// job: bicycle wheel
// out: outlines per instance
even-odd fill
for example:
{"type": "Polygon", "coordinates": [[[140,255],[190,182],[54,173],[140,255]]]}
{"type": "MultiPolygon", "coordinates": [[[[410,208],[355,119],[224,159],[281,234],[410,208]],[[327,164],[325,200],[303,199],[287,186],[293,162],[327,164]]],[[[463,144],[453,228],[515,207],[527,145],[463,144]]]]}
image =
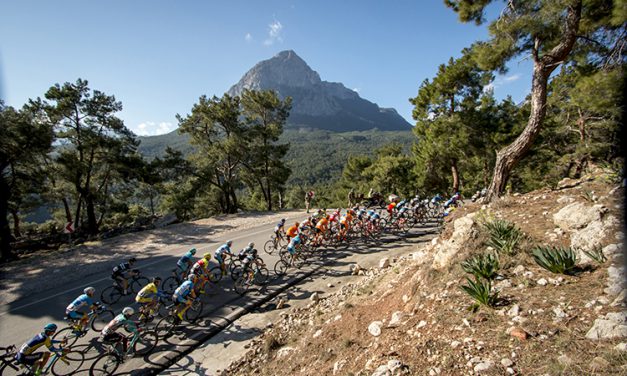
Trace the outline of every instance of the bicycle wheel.
{"type": "Polygon", "coordinates": [[[289,267],[288,263],[285,261],[281,259],[279,260],[278,260],[274,267],[275,274],[280,276],[285,275],[287,270],[289,267]]]}
{"type": "Polygon", "coordinates": [[[235,281],[241,277],[243,271],[243,267],[241,266],[239,266],[231,270],[230,274],[233,281],[235,281]]]}
{"type": "Polygon", "coordinates": [[[155,331],[159,338],[163,338],[164,339],[169,338],[173,334],[175,330],[178,325],[175,321],[174,315],[169,315],[160,320],[155,327],[155,331]]]}
{"type": "Polygon", "coordinates": [[[276,250],[275,245],[273,240],[269,240],[265,242],[263,248],[266,253],[270,255],[276,250]]]}
{"type": "Polygon", "coordinates": [[[186,320],[187,321],[191,323],[192,323],[198,319],[202,313],[204,306],[204,305],[201,300],[196,299],[192,304],[189,309],[187,309],[184,316],[186,320]]]}
{"type": "Polygon", "coordinates": [[[150,283],[149,279],[146,277],[141,276],[133,278],[133,279],[130,285],[130,288],[132,292],[136,294],[137,293],[145,286],[149,283],[150,283]]]}
{"type": "Polygon", "coordinates": [[[215,266],[209,270],[209,274],[208,276],[210,281],[214,283],[216,283],[220,281],[222,277],[222,271],[220,267],[221,266],[215,266]]]}
{"type": "Polygon", "coordinates": [[[71,351],[56,359],[52,366],[51,370],[53,375],[58,376],[64,376],[74,374],[83,365],[85,356],[82,352],[78,351],[71,351]]]}
{"type": "Polygon", "coordinates": [[[255,274],[254,281],[255,285],[265,285],[267,282],[269,278],[269,272],[267,268],[263,267],[260,267],[255,274]]]}
{"type": "Polygon", "coordinates": [[[123,291],[117,286],[113,285],[104,289],[101,294],[101,300],[105,303],[110,305],[118,302],[122,296],[123,291]]]}
{"type": "Polygon", "coordinates": [[[162,286],[164,292],[169,295],[173,294],[175,290],[179,285],[179,281],[174,277],[172,276],[165,279],[162,286]]]}
{"type": "Polygon", "coordinates": [[[113,311],[107,309],[100,312],[92,319],[91,323],[91,327],[93,331],[100,332],[115,316],[113,312],[113,311]]]}
{"type": "Polygon", "coordinates": [[[248,276],[241,276],[235,281],[234,288],[235,292],[239,294],[240,295],[244,295],[247,291],[249,287],[248,276]]]}
{"type": "Polygon", "coordinates": [[[117,355],[110,353],[104,353],[96,359],[90,368],[89,373],[90,376],[111,375],[116,371],[119,365],[123,361],[117,355]]]}
{"type": "Polygon", "coordinates": [[[158,341],[158,336],[155,331],[151,330],[152,331],[145,331],[140,334],[138,338],[133,345],[133,352],[138,355],[142,356],[148,354],[155,348],[158,341]]]}
{"type": "Polygon", "coordinates": [[[82,335],[82,333],[77,332],[73,326],[68,326],[58,331],[53,335],[52,339],[60,341],[65,341],[65,347],[70,347],[74,345],[82,335]]]}

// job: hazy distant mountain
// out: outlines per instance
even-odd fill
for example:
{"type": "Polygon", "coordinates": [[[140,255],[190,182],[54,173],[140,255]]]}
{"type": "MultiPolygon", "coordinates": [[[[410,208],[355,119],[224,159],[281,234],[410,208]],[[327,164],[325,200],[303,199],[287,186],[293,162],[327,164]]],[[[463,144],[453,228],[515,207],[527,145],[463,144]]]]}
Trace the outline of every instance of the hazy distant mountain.
{"type": "Polygon", "coordinates": [[[324,129],[341,132],[348,131],[376,129],[383,130],[410,130],[412,126],[393,109],[379,107],[375,104],[360,97],[355,91],[348,89],[341,83],[334,83],[321,80],[319,74],[310,68],[294,51],[289,50],[281,52],[272,58],[258,63],[243,76],[240,81],[229,89],[228,95],[239,95],[244,89],[263,90],[271,89],[277,91],[281,97],[291,96],[293,100],[292,108],[288,122],[288,126],[324,129]]]}

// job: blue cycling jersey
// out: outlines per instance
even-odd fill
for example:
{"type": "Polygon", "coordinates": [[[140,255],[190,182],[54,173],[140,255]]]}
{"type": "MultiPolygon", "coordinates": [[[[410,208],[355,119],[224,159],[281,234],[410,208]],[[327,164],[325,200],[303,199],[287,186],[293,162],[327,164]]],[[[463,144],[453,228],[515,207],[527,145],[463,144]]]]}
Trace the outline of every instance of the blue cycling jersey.
{"type": "Polygon", "coordinates": [[[189,251],[183,255],[177,262],[177,265],[182,267],[186,267],[191,259],[192,259],[193,255],[191,252],[192,251],[189,251]]]}
{"type": "Polygon", "coordinates": [[[66,310],[71,312],[73,311],[77,311],[82,308],[86,306],[89,307],[93,305],[94,303],[92,298],[91,298],[86,294],[82,294],[73,301],[67,306],[66,310]]]}
{"type": "Polygon", "coordinates": [[[226,253],[231,253],[230,247],[226,244],[224,244],[215,251],[215,257],[220,257],[220,259],[222,255],[226,253]]]}
{"type": "Polygon", "coordinates": [[[180,298],[184,298],[188,296],[191,292],[194,286],[192,282],[188,280],[184,282],[175,290],[174,295],[180,298]]]}

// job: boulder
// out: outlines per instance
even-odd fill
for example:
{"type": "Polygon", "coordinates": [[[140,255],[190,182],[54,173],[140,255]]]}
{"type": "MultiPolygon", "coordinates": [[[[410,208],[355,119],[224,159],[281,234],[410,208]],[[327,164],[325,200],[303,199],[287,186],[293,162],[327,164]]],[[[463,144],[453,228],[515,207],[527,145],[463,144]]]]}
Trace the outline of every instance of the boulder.
{"type": "Polygon", "coordinates": [[[493,367],[494,363],[488,360],[489,361],[484,361],[479,363],[475,365],[474,370],[475,372],[479,373],[487,371],[491,368],[493,367]]]}
{"type": "Polygon", "coordinates": [[[402,320],[404,316],[404,313],[400,311],[397,311],[393,313],[390,320],[388,324],[388,327],[393,328],[398,327],[401,323],[402,320]]]}
{"type": "Polygon", "coordinates": [[[601,220],[603,215],[607,210],[607,209],[601,205],[589,206],[581,202],[576,202],[566,206],[553,215],[553,223],[565,231],[572,231],[584,228],[585,227],[592,222],[601,220]]]}
{"type": "Polygon", "coordinates": [[[433,268],[440,269],[448,266],[456,254],[460,251],[464,244],[477,235],[477,225],[474,219],[476,213],[471,213],[454,221],[454,230],[452,236],[448,239],[438,244],[434,249],[434,253],[433,268]]]}
{"type": "Polygon", "coordinates": [[[383,324],[381,321],[374,321],[368,326],[368,330],[370,334],[376,337],[380,335],[381,333],[381,328],[383,324]]]}
{"type": "MultiPolygon", "coordinates": [[[[571,247],[577,250],[591,250],[598,246],[614,229],[619,223],[615,217],[610,215],[600,220],[596,220],[588,224],[586,227],[574,232],[571,236],[571,247]]],[[[590,262],[589,258],[584,253],[579,251],[578,256],[582,262],[590,262]]]]}
{"type": "Polygon", "coordinates": [[[611,296],[615,296],[620,294],[626,286],[625,285],[625,279],[627,275],[625,271],[625,266],[622,265],[618,266],[612,265],[607,268],[608,275],[607,288],[603,291],[607,294],[611,296]]]}
{"type": "Polygon", "coordinates": [[[595,340],[600,339],[622,338],[627,337],[627,311],[622,312],[615,312],[606,314],[605,317],[596,319],[591,329],[586,334],[586,338],[595,340]]]}
{"type": "Polygon", "coordinates": [[[390,266],[390,262],[388,258],[386,257],[384,258],[382,258],[379,262],[379,267],[380,269],[384,269],[390,266]]]}
{"type": "Polygon", "coordinates": [[[320,296],[318,292],[314,292],[310,297],[310,300],[313,302],[318,302],[320,300],[320,296]]]}

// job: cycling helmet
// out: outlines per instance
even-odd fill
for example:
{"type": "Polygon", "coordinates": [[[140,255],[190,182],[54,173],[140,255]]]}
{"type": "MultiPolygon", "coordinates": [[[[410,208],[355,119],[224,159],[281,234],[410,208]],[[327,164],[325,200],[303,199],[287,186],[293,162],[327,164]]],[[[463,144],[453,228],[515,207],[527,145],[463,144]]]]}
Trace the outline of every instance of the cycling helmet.
{"type": "Polygon", "coordinates": [[[161,277],[155,277],[153,278],[152,278],[151,282],[154,283],[160,282],[162,281],[161,277]]]}
{"type": "Polygon", "coordinates": [[[123,315],[128,317],[133,315],[135,311],[134,310],[132,307],[125,307],[122,311],[122,313],[123,315]]]}
{"type": "Polygon", "coordinates": [[[88,287],[83,290],[85,294],[89,295],[93,295],[95,293],[96,289],[93,287],[88,287]]]}
{"type": "Polygon", "coordinates": [[[299,222],[297,220],[294,225],[297,226],[299,226],[299,222]]]}
{"type": "Polygon", "coordinates": [[[55,332],[57,329],[57,325],[53,323],[50,323],[44,326],[44,331],[47,332],[55,332]]]}
{"type": "Polygon", "coordinates": [[[253,256],[257,256],[257,250],[253,248],[251,251],[251,253],[253,256]]]}
{"type": "Polygon", "coordinates": [[[197,280],[197,276],[194,274],[190,274],[187,279],[193,283],[195,283],[197,280]]]}
{"type": "Polygon", "coordinates": [[[255,245],[254,242],[249,242],[248,245],[249,248],[254,248],[255,245]]]}
{"type": "Polygon", "coordinates": [[[192,255],[195,255],[196,254],[196,250],[197,249],[193,248],[189,251],[192,255]]]}
{"type": "Polygon", "coordinates": [[[230,246],[232,245],[233,241],[231,240],[229,240],[226,242],[227,246],[231,247],[230,246]]]}
{"type": "Polygon", "coordinates": [[[209,253],[205,253],[203,257],[204,259],[209,260],[211,259],[211,254],[209,253]]]}
{"type": "Polygon", "coordinates": [[[137,261],[135,257],[131,257],[129,260],[130,263],[135,263],[137,261]]]}
{"type": "Polygon", "coordinates": [[[282,223],[286,222],[286,218],[282,218],[281,221],[282,223]]]}

